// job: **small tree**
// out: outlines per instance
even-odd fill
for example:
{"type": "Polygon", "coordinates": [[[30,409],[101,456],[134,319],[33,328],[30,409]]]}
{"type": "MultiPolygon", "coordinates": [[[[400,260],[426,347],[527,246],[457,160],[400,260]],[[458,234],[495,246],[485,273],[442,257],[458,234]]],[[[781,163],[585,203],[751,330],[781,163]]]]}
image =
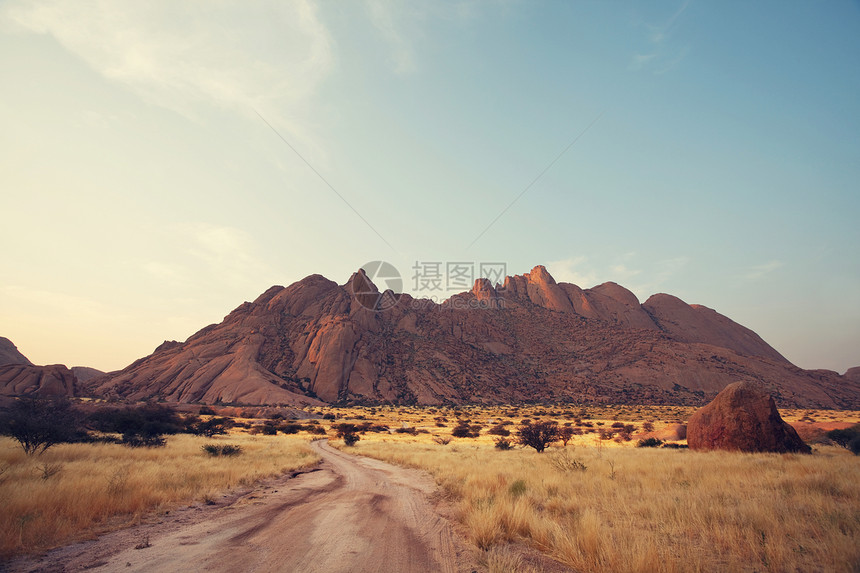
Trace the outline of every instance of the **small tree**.
{"type": "Polygon", "coordinates": [[[559,438],[562,442],[565,447],[566,447],[569,441],[574,434],[574,430],[569,426],[564,426],[559,431],[559,438]]]}
{"type": "Polygon", "coordinates": [[[56,444],[75,440],[80,433],[80,417],[67,398],[52,399],[31,397],[17,399],[0,417],[0,432],[17,440],[27,455],[41,453],[56,444]]]}
{"type": "Polygon", "coordinates": [[[343,439],[346,446],[354,446],[360,439],[359,434],[352,432],[348,432],[343,435],[343,439]]]}
{"type": "Polygon", "coordinates": [[[526,446],[533,447],[539,453],[543,452],[546,446],[559,438],[559,430],[557,424],[552,421],[542,421],[523,425],[518,428],[517,433],[517,440],[519,444],[526,446]]]}

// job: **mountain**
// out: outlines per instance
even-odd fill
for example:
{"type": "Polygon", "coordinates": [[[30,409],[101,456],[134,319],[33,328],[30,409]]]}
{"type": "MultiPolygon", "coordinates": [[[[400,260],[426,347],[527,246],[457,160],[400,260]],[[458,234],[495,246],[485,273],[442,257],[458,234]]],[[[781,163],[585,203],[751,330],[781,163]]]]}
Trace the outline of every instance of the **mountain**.
{"type": "Polygon", "coordinates": [[[32,364],[24,355],[19,352],[17,348],[9,339],[0,336],[0,366],[8,364],[32,364]]]}
{"type": "Polygon", "coordinates": [[[0,394],[9,396],[35,394],[46,396],[73,396],[78,394],[78,381],[74,373],[64,365],[58,365],[38,366],[30,364],[7,364],[0,366],[0,394]]]}
{"type": "Polygon", "coordinates": [[[10,396],[32,394],[37,394],[45,396],[72,396],[78,393],[79,382],[105,374],[98,370],[85,367],[75,367],[70,369],[63,365],[36,366],[18,351],[16,346],[7,338],[0,337],[0,396],[10,396]]]}
{"type": "Polygon", "coordinates": [[[447,404],[561,400],[568,401],[702,405],[730,383],[745,380],[761,385],[784,407],[860,408],[860,381],[825,370],[805,371],[791,364],[756,334],[707,307],[687,304],[668,294],[653,295],[642,305],[631,291],[611,282],[586,290],[572,284],[556,283],[542,265],[526,274],[506,277],[501,286],[479,278],[471,291],[455,295],[441,304],[377,289],[361,269],[343,286],[315,274],[286,287],[273,286],[252,302],[243,303],[218,324],[207,326],[183,342],[170,341],[124,369],[87,381],[83,390],[91,395],[132,399],[156,398],[177,402],[307,405],[325,403],[447,404]]]}
{"type": "Polygon", "coordinates": [[[103,371],[89,367],[75,366],[71,368],[78,381],[83,382],[96,378],[105,374],[103,371]]]}

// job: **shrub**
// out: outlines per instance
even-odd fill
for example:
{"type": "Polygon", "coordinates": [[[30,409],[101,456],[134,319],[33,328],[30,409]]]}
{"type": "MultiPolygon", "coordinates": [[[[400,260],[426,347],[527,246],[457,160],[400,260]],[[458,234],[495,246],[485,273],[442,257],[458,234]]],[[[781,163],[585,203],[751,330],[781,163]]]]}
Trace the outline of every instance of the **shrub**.
{"type": "Polygon", "coordinates": [[[402,428],[398,428],[394,431],[397,433],[403,433],[413,435],[417,435],[418,431],[413,427],[400,427],[402,428]]]}
{"type": "Polygon", "coordinates": [[[501,450],[511,450],[513,447],[513,443],[504,437],[501,437],[495,440],[495,448],[501,450]]]}
{"type": "Polygon", "coordinates": [[[174,411],[166,406],[154,404],[145,404],[140,406],[121,408],[104,408],[93,413],[89,418],[90,424],[99,431],[119,433],[123,435],[121,443],[130,447],[160,447],[166,445],[162,434],[176,434],[186,429],[183,419],[174,411]]]}
{"type": "Polygon", "coordinates": [[[479,436],[480,432],[480,426],[471,426],[465,422],[460,422],[452,431],[452,436],[456,437],[469,438],[475,438],[479,436]]]}
{"type": "Polygon", "coordinates": [[[860,455],[860,423],[848,428],[831,430],[827,432],[826,436],[835,443],[851,451],[856,455],[860,455]]]}
{"type": "Polygon", "coordinates": [[[636,447],[642,448],[645,447],[659,447],[663,444],[662,440],[658,439],[654,437],[648,437],[650,438],[640,439],[636,445],[636,447]]]}
{"type": "Polygon", "coordinates": [[[262,433],[265,435],[276,435],[278,431],[277,427],[271,424],[264,424],[262,427],[262,433]]]}
{"type": "Polygon", "coordinates": [[[164,447],[166,444],[166,440],[160,435],[156,434],[152,435],[130,434],[124,434],[120,443],[129,447],[164,447]]]}
{"type": "Polygon", "coordinates": [[[553,453],[550,457],[551,464],[558,470],[567,473],[574,471],[578,471],[583,472],[587,470],[587,467],[584,463],[577,459],[572,457],[568,450],[564,449],[553,453]]]}
{"type": "Polygon", "coordinates": [[[348,432],[343,435],[343,439],[346,446],[353,446],[360,440],[360,436],[356,433],[352,432],[348,432]]]}
{"type": "Polygon", "coordinates": [[[216,414],[215,410],[208,406],[202,406],[199,410],[199,415],[214,415],[216,414]]]}
{"type": "Polygon", "coordinates": [[[214,457],[221,456],[230,457],[238,455],[242,452],[241,446],[229,444],[220,445],[216,444],[206,444],[202,446],[203,451],[209,455],[214,457]]]}
{"type": "Polygon", "coordinates": [[[338,437],[342,437],[348,433],[355,433],[359,432],[359,428],[355,424],[349,423],[342,423],[333,425],[331,429],[336,431],[338,437]]]}
{"type": "Polygon", "coordinates": [[[517,498],[524,494],[527,489],[527,485],[524,479],[518,479],[510,484],[508,489],[511,496],[517,498]]]}
{"type": "Polygon", "coordinates": [[[524,424],[517,429],[517,441],[522,445],[532,447],[539,453],[543,452],[546,446],[559,438],[559,429],[555,422],[542,421],[529,424],[524,424]]]}
{"type": "Polygon", "coordinates": [[[306,428],[303,425],[295,423],[287,423],[281,425],[279,429],[282,433],[287,434],[295,434],[306,428]]]}
{"type": "Polygon", "coordinates": [[[511,432],[505,428],[505,425],[500,423],[490,428],[487,433],[491,435],[506,436],[510,436],[511,432]]]}
{"type": "Polygon", "coordinates": [[[434,442],[440,445],[445,445],[449,444],[452,440],[450,437],[444,436],[435,436],[433,439],[434,442]]]}
{"type": "Polygon", "coordinates": [[[227,429],[233,422],[226,418],[219,418],[213,417],[206,421],[186,419],[186,430],[190,433],[197,435],[202,435],[206,437],[212,437],[215,435],[222,435],[227,433],[227,429]]]}

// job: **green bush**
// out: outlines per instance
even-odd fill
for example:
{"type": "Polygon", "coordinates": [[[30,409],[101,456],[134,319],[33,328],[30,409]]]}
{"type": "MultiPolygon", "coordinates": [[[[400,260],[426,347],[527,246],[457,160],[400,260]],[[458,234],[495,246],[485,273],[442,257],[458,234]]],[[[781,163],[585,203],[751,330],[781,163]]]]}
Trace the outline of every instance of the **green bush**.
{"type": "Polygon", "coordinates": [[[205,444],[202,448],[204,452],[213,457],[221,456],[230,457],[238,455],[242,452],[241,446],[229,444],[220,445],[216,444],[205,444]]]}
{"type": "Polygon", "coordinates": [[[527,485],[524,479],[519,479],[510,484],[509,488],[509,492],[512,497],[517,498],[524,494],[527,489],[527,485]]]}
{"type": "Polygon", "coordinates": [[[654,437],[648,437],[650,438],[640,439],[636,446],[640,448],[645,447],[659,447],[663,444],[662,440],[658,439],[654,437]]]}

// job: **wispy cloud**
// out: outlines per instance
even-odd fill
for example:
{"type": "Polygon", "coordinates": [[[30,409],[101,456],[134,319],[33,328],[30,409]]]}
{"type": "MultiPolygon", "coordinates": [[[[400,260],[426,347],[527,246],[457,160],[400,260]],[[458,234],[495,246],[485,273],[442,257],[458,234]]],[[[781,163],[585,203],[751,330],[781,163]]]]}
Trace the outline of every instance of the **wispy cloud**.
{"type": "Polygon", "coordinates": [[[385,0],[367,0],[367,6],[371,22],[390,47],[392,59],[395,71],[402,74],[415,71],[416,66],[412,42],[403,31],[402,14],[398,9],[402,3],[385,0]]]}
{"type": "Polygon", "coordinates": [[[82,321],[101,321],[117,318],[117,313],[115,309],[109,308],[100,301],[89,298],[58,291],[15,285],[6,285],[0,291],[3,296],[4,302],[9,303],[11,307],[26,308],[38,307],[42,314],[53,314],[55,318],[66,317],[82,321]]]}
{"type": "Polygon", "coordinates": [[[549,262],[546,266],[549,272],[557,282],[565,282],[574,284],[582,288],[589,288],[598,284],[598,275],[589,263],[588,257],[582,256],[579,256],[557,261],[549,262]]]}
{"type": "Polygon", "coordinates": [[[678,20],[688,7],[690,3],[688,0],[683,3],[669,19],[663,24],[659,26],[648,26],[651,30],[650,40],[655,44],[661,44],[666,41],[671,31],[675,26],[678,20]]]}
{"type": "Polygon", "coordinates": [[[757,280],[762,278],[785,265],[784,263],[778,260],[774,260],[763,264],[750,267],[744,274],[743,277],[749,280],[757,280]]]}
{"type": "Polygon", "coordinates": [[[641,301],[660,290],[663,285],[683,270],[690,261],[689,257],[681,256],[662,260],[647,265],[646,269],[640,268],[642,262],[635,251],[616,256],[612,262],[599,262],[588,256],[578,256],[552,262],[546,264],[549,271],[557,281],[573,283],[582,288],[589,288],[607,281],[613,281],[632,291],[641,301]]]}
{"type": "Polygon", "coordinates": [[[182,231],[187,238],[187,253],[204,265],[206,269],[221,280],[238,285],[247,284],[248,278],[267,274],[266,266],[258,256],[256,243],[248,233],[235,227],[202,223],[195,223],[183,226],[182,231]]]}
{"type": "Polygon", "coordinates": [[[675,12],[665,21],[659,24],[640,23],[647,31],[644,48],[633,55],[628,68],[635,71],[649,70],[656,74],[665,74],[679,66],[689,53],[689,46],[677,47],[672,41],[672,33],[690,3],[688,0],[681,4],[675,12]]]}
{"type": "MultiPolygon", "coordinates": [[[[254,108],[296,108],[308,103],[332,67],[332,40],[311,1],[299,0],[287,4],[275,1],[251,3],[229,0],[213,3],[193,3],[156,0],[145,2],[115,2],[111,0],[46,0],[38,2],[12,0],[0,8],[0,18],[32,32],[49,35],[104,77],[124,85],[149,103],[164,107],[191,118],[197,118],[199,105],[239,110],[250,115],[254,108]]],[[[279,123],[287,129],[299,130],[296,122],[285,116],[279,123]]]]}

